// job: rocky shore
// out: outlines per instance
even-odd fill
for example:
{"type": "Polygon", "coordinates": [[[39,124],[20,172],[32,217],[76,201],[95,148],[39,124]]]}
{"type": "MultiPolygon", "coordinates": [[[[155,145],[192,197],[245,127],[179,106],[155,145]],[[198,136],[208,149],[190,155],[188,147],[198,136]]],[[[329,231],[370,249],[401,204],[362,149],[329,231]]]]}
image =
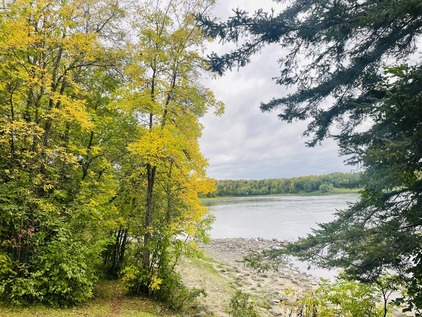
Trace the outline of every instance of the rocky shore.
{"type": "Polygon", "coordinates": [[[293,289],[300,293],[305,292],[317,286],[317,280],[309,275],[301,272],[290,263],[285,263],[279,266],[278,271],[270,270],[260,273],[246,266],[243,260],[244,257],[253,252],[258,252],[265,249],[281,247],[282,243],[276,240],[234,238],[230,239],[214,239],[209,244],[200,246],[206,258],[213,259],[209,263],[220,276],[207,276],[197,270],[192,269],[192,265],[187,265],[181,274],[186,278],[186,284],[205,289],[207,296],[203,299],[204,307],[202,316],[228,317],[227,308],[231,298],[237,289],[251,294],[255,301],[262,317],[281,316],[281,302],[287,300],[285,291],[293,289]]]}
{"type": "MultiPolygon", "coordinates": [[[[185,258],[179,269],[186,285],[190,287],[203,288],[208,295],[200,299],[198,311],[193,317],[229,317],[228,310],[230,300],[238,290],[248,293],[254,301],[261,317],[281,317],[286,315],[282,303],[293,299],[290,294],[286,296],[286,291],[294,290],[297,297],[317,287],[319,279],[307,273],[302,272],[291,263],[287,262],[279,266],[278,270],[270,270],[263,272],[258,272],[245,265],[244,257],[254,252],[258,252],[266,249],[277,248],[283,245],[283,242],[275,240],[236,238],[214,239],[209,244],[200,246],[204,253],[203,260],[185,258]]],[[[392,313],[393,317],[404,316],[415,316],[412,312],[405,314],[401,313],[400,309],[395,309],[392,313]]],[[[193,316],[189,314],[185,316],[193,316]]]]}

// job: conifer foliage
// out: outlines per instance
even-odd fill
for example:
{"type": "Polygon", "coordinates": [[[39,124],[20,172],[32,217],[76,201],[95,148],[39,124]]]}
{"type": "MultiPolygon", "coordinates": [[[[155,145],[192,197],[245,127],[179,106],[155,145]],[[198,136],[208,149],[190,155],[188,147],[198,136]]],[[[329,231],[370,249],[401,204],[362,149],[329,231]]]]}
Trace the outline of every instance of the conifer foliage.
{"type": "Polygon", "coordinates": [[[386,272],[392,271],[400,278],[408,292],[406,296],[410,308],[422,308],[421,275],[422,226],[421,199],[422,190],[421,97],[421,74],[422,2],[413,0],[392,1],[388,0],[338,0],[297,0],[289,3],[279,12],[266,13],[261,9],[251,15],[240,9],[225,23],[199,14],[197,18],[206,34],[226,42],[239,42],[239,48],[220,56],[212,53],[209,57],[210,68],[221,74],[235,66],[242,66],[265,45],[276,43],[280,46],[280,74],[275,83],[290,87],[291,93],[260,104],[263,111],[279,111],[278,115],[282,121],[308,120],[309,124],[304,134],[310,138],[308,145],[313,147],[329,136],[338,140],[341,153],[349,155],[348,162],[364,169],[363,183],[365,187],[360,200],[349,209],[338,212],[336,220],[322,226],[309,236],[290,245],[287,251],[327,267],[343,267],[351,278],[375,282],[386,272]]]}

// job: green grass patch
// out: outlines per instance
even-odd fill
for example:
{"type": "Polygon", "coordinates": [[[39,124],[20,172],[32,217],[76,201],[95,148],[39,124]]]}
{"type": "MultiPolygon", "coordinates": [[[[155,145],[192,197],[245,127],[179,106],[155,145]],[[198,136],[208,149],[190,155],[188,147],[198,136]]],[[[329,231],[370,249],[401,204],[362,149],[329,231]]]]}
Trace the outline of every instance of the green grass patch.
{"type": "Polygon", "coordinates": [[[199,287],[205,290],[206,296],[198,299],[198,304],[203,305],[212,311],[225,311],[232,295],[236,292],[236,288],[232,281],[226,276],[223,275],[221,271],[224,266],[219,261],[203,256],[200,258],[182,258],[179,264],[179,269],[181,273],[183,282],[189,287],[199,287]]]}

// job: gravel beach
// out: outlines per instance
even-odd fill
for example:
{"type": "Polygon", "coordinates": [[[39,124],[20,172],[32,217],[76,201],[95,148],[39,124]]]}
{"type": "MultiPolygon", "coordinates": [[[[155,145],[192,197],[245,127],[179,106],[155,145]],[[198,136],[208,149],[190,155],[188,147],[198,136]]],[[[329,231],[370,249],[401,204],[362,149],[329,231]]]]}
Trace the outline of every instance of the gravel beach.
{"type": "Polygon", "coordinates": [[[284,291],[290,289],[294,289],[300,293],[306,292],[317,286],[317,279],[301,272],[290,263],[282,264],[277,271],[271,270],[260,273],[246,266],[243,261],[244,257],[252,252],[258,252],[266,249],[279,247],[283,243],[276,240],[232,238],[228,239],[214,239],[209,244],[200,246],[205,256],[214,260],[210,262],[220,276],[204,276],[203,272],[192,269],[192,265],[184,265],[181,273],[187,286],[204,288],[208,295],[203,299],[204,306],[204,313],[200,316],[207,316],[228,317],[227,307],[231,298],[236,290],[241,290],[252,295],[263,317],[281,316],[280,302],[287,300],[284,291]]]}

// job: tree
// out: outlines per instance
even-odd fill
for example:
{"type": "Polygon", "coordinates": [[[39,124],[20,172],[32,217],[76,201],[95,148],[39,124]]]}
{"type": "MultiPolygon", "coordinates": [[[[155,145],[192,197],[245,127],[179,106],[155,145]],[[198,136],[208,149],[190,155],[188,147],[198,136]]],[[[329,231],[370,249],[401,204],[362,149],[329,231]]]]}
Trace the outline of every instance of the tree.
{"type": "MultiPolygon", "coordinates": [[[[102,111],[107,100],[98,100],[93,96],[98,92],[87,82],[103,80],[110,76],[109,68],[115,60],[114,52],[102,45],[110,35],[115,19],[120,16],[121,11],[115,3],[82,1],[25,1],[4,1],[0,16],[0,139],[0,297],[19,303],[38,301],[55,305],[69,305],[82,301],[91,296],[97,273],[98,255],[103,236],[100,230],[112,209],[105,203],[114,195],[115,184],[111,175],[109,162],[105,157],[100,143],[102,111]]],[[[111,91],[104,86],[104,96],[111,91]]]]}
{"type": "Polygon", "coordinates": [[[168,299],[180,285],[174,285],[176,263],[180,253],[192,247],[192,239],[203,239],[209,224],[206,216],[208,211],[200,202],[198,193],[206,194],[214,189],[214,181],[206,177],[205,170],[207,163],[199,151],[198,139],[201,134],[201,125],[198,120],[210,107],[217,107],[218,112],[222,106],[214,97],[211,91],[200,84],[199,77],[202,71],[202,60],[200,53],[205,38],[195,23],[193,13],[209,9],[210,2],[206,1],[146,1],[137,8],[133,20],[133,29],[138,41],[129,47],[131,53],[126,67],[127,89],[123,91],[121,101],[117,106],[123,111],[131,115],[137,122],[137,130],[128,147],[130,154],[129,158],[122,167],[126,178],[116,202],[119,208],[126,209],[126,226],[131,237],[138,242],[133,245],[136,250],[129,266],[125,269],[125,278],[132,292],[151,294],[168,299]]]}
{"type": "Polygon", "coordinates": [[[322,189],[319,187],[324,183],[325,192],[331,191],[334,188],[358,188],[360,173],[332,173],[330,174],[315,176],[303,176],[290,179],[275,179],[253,180],[217,180],[217,191],[211,194],[218,196],[230,196],[253,195],[282,194],[298,190],[296,191],[314,192],[322,189]]]}
{"type": "Polygon", "coordinates": [[[200,153],[198,142],[202,127],[197,119],[214,105],[219,113],[223,108],[208,89],[199,83],[204,61],[200,56],[204,37],[194,22],[193,12],[205,11],[213,1],[147,1],[135,8],[135,3],[125,2],[123,9],[113,0],[38,1],[4,1],[0,14],[0,299],[20,304],[38,302],[65,307],[91,298],[96,280],[104,273],[118,277],[125,265],[129,283],[133,282],[132,290],[175,299],[178,295],[179,304],[201,293],[184,288],[174,269],[180,253],[194,250],[194,239],[205,239],[210,223],[206,210],[197,194],[214,190],[214,181],[206,177],[205,168],[207,163],[200,153]],[[133,30],[126,37],[118,25],[129,25],[124,13],[130,13],[133,30]],[[132,280],[129,270],[137,272],[132,280]]]}
{"type": "Polygon", "coordinates": [[[421,99],[420,87],[422,76],[420,68],[399,67],[387,71],[391,75],[379,89],[379,94],[384,96],[373,113],[378,119],[369,130],[345,136],[340,139],[342,150],[353,155],[352,160],[359,159],[366,167],[365,176],[365,187],[360,200],[348,210],[338,213],[336,220],[323,226],[312,235],[291,246],[291,251],[306,257],[319,256],[317,262],[325,266],[343,266],[351,277],[375,283],[387,270],[393,270],[407,283],[409,295],[413,303],[420,307],[420,288],[415,286],[421,283],[420,277],[421,263],[416,260],[420,257],[421,241],[419,228],[422,224],[420,212],[421,178],[420,170],[421,152],[420,136],[422,132],[419,126],[422,118],[420,113],[421,99]],[[328,249],[322,246],[329,244],[328,249]]]}
{"type": "Polygon", "coordinates": [[[263,111],[281,110],[279,116],[283,121],[306,120],[310,122],[304,134],[311,137],[308,146],[314,146],[327,137],[334,137],[339,143],[342,154],[351,155],[347,163],[361,165],[365,171],[365,188],[359,201],[348,209],[338,213],[335,221],[323,225],[311,235],[290,245],[289,251],[306,258],[310,258],[322,266],[342,266],[351,277],[374,282],[387,270],[392,270],[407,283],[409,305],[422,309],[421,274],[421,232],[422,220],[420,210],[422,188],[421,183],[421,87],[420,82],[421,68],[420,59],[411,56],[419,49],[422,30],[422,2],[413,0],[393,1],[387,0],[335,1],[298,0],[277,14],[269,14],[260,10],[251,16],[241,10],[236,10],[235,15],[225,23],[218,23],[203,16],[197,16],[206,34],[227,41],[243,40],[241,47],[220,57],[213,53],[209,58],[210,67],[220,73],[237,65],[243,66],[262,46],[273,43],[280,43],[284,53],[280,59],[281,73],[275,82],[291,87],[294,92],[260,105],[263,111]]]}

